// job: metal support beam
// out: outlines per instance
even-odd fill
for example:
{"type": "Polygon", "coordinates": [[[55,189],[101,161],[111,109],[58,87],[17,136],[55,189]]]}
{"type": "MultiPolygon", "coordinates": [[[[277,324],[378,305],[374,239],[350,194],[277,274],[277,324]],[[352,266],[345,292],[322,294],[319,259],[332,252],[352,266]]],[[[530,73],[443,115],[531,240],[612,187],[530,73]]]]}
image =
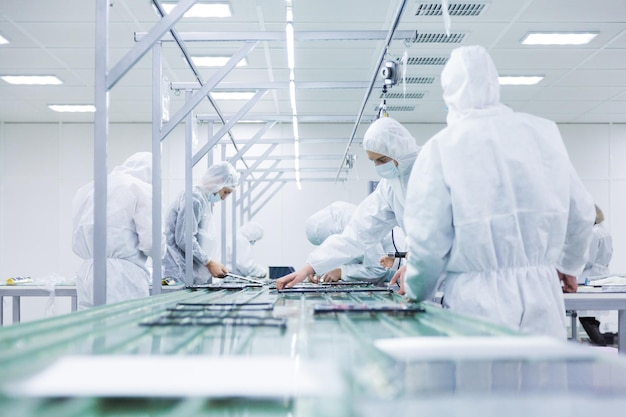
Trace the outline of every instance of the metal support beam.
{"type": "Polygon", "coordinates": [[[184,106],[180,109],[175,114],[162,130],[162,140],[198,105],[209,93],[236,65],[243,58],[256,46],[256,42],[246,42],[236,53],[232,55],[225,65],[219,69],[211,76],[200,90],[188,101],[186,101],[184,106]]]}
{"type": "MultiPolygon", "coordinates": [[[[261,202],[258,206],[251,214],[252,217],[256,215],[271,199],[274,195],[269,195],[266,199],[261,202]]],[[[276,194],[282,188],[283,188],[286,183],[287,182],[279,182],[278,185],[279,183],[278,189],[274,190],[274,194],[276,194]]],[[[271,184],[278,184],[275,182],[271,184]]]]}
{"type": "Polygon", "coordinates": [[[161,148],[162,106],[162,61],[161,57],[162,47],[162,43],[158,42],[153,46],[152,53],[152,220],[152,290],[151,295],[157,295],[161,293],[162,270],[162,254],[161,250],[162,244],[162,190],[161,155],[161,148]]]}
{"type": "MultiPolygon", "coordinates": [[[[345,178],[340,178],[337,180],[333,177],[310,177],[308,178],[302,178],[302,182],[346,182],[349,180],[345,178]]],[[[268,179],[259,179],[255,181],[262,182],[273,182],[278,181],[295,182],[297,178],[291,178],[281,177],[280,180],[274,178],[268,179]]]]}
{"type": "Polygon", "coordinates": [[[271,145],[258,159],[252,166],[242,173],[241,177],[242,179],[246,179],[254,170],[256,168],[267,158],[269,157],[269,153],[270,155],[278,145],[271,145]]]}
{"type": "Polygon", "coordinates": [[[249,149],[263,137],[267,131],[273,127],[277,123],[274,121],[272,122],[267,122],[250,140],[246,141],[245,146],[241,149],[233,156],[229,160],[230,163],[234,165],[249,149]]]}
{"type": "MultiPolygon", "coordinates": [[[[265,154],[258,156],[247,156],[246,158],[250,160],[255,160],[259,161],[268,160],[294,160],[296,156],[292,155],[280,155],[270,156],[265,154]]],[[[338,155],[300,155],[299,158],[301,160],[336,160],[342,157],[338,155]]]]}
{"type": "MultiPolygon", "coordinates": [[[[287,173],[296,171],[295,168],[258,168],[254,170],[255,173],[268,172],[282,172],[287,173]]],[[[336,172],[336,168],[326,167],[316,167],[314,168],[300,168],[299,171],[302,172],[336,172]]],[[[350,169],[345,168],[341,171],[348,173],[350,169]]]]}
{"type": "MultiPolygon", "coordinates": [[[[345,142],[345,137],[343,138],[300,138],[300,144],[337,144],[345,142]]],[[[294,141],[293,138],[263,138],[256,141],[255,144],[259,145],[278,144],[293,144],[294,141]]],[[[227,139],[222,139],[216,144],[221,145],[228,144],[230,143],[227,139]]],[[[245,139],[237,141],[241,145],[245,145],[250,141],[245,139]]],[[[362,138],[357,138],[354,142],[358,143],[362,142],[362,138]]]]}
{"type": "MultiPolygon", "coordinates": [[[[250,196],[253,190],[257,187],[260,182],[264,180],[272,173],[276,171],[269,170],[263,174],[259,179],[255,179],[252,183],[252,181],[247,181],[248,185],[249,183],[249,188],[242,195],[238,201],[237,204],[242,205],[243,203],[243,199],[244,199],[250,196]]],[[[271,166],[274,168],[280,164],[280,161],[275,161],[273,165],[271,166]]]]}
{"type": "MultiPolygon", "coordinates": [[[[192,71],[196,79],[195,87],[201,88],[204,84],[201,73],[193,61],[189,52],[184,42],[180,38],[177,31],[172,27],[169,32],[180,49],[187,64],[192,71]]],[[[226,121],[219,107],[209,93],[205,96],[215,111],[221,122],[225,125],[226,121]]],[[[152,0],[152,2],[161,17],[164,17],[165,12],[158,0],[152,0]]],[[[230,130],[228,133],[234,148],[237,149],[237,145],[234,136],[230,130]]],[[[246,165],[245,161],[241,161],[246,165]]]]}
{"type": "Polygon", "coordinates": [[[94,121],[94,228],[93,257],[94,261],[93,270],[93,302],[94,306],[106,304],[106,286],[107,271],[106,264],[107,232],[107,158],[108,122],[108,100],[109,94],[106,81],[108,60],[108,19],[109,9],[108,0],[97,0],[96,7],[95,37],[96,41],[95,52],[95,81],[94,92],[95,98],[94,102],[96,109],[94,121]]]}
{"type": "MultiPolygon", "coordinates": [[[[353,123],[355,119],[354,115],[328,115],[298,115],[298,123],[353,123]]],[[[252,114],[245,118],[241,121],[252,121],[256,122],[273,121],[284,123],[292,123],[293,117],[290,115],[260,114],[252,114]]],[[[203,114],[199,114],[196,116],[199,121],[219,121],[218,117],[214,115],[203,114]]],[[[371,122],[376,120],[376,115],[362,117],[362,120],[371,122]]]]}
{"type": "MultiPolygon", "coordinates": [[[[186,115],[184,156],[185,168],[185,259],[185,281],[188,286],[194,284],[193,269],[193,231],[194,227],[193,205],[193,185],[192,138],[192,132],[193,116],[190,110],[186,115]]],[[[186,98],[186,103],[192,100],[192,93],[187,91],[186,98]]]]}
{"type": "MultiPolygon", "coordinates": [[[[282,42],[286,41],[286,33],[283,31],[250,31],[246,32],[182,32],[178,33],[179,38],[186,42],[203,42],[212,41],[219,42],[232,41],[236,42],[245,41],[277,41],[282,42]]],[[[294,41],[318,41],[384,40],[388,38],[390,32],[379,30],[372,30],[368,31],[298,31],[294,32],[294,41]]],[[[413,39],[415,36],[415,30],[404,30],[395,32],[394,39],[413,39]]],[[[135,32],[135,41],[142,41],[148,34],[144,32],[135,32]]],[[[164,42],[173,42],[176,40],[169,34],[164,34],[160,40],[164,42]]]]}
{"type": "MultiPolygon", "coordinates": [[[[236,268],[237,262],[237,242],[236,205],[233,203],[236,199],[237,190],[235,189],[232,194],[231,215],[231,268],[233,272],[236,268]]],[[[226,259],[227,262],[228,251],[222,253],[222,259],[226,259]]]]}
{"type": "MultiPolygon", "coordinates": [[[[308,89],[313,89],[317,90],[322,89],[363,89],[368,87],[369,83],[365,81],[338,81],[316,82],[296,81],[295,86],[297,90],[308,89]]],[[[277,89],[289,89],[289,82],[263,82],[245,83],[225,82],[214,88],[213,91],[248,91],[260,89],[266,89],[270,90],[277,89]]],[[[202,88],[197,83],[185,82],[174,82],[170,83],[172,90],[193,90],[202,88]]]]}
{"type": "Polygon", "coordinates": [[[227,132],[231,130],[234,125],[258,102],[267,91],[268,90],[259,90],[233,117],[229,119],[227,123],[215,134],[211,142],[205,144],[194,156],[193,158],[194,166],[227,132]]]}
{"type": "MultiPolygon", "coordinates": [[[[276,177],[272,179],[273,181],[266,184],[255,196],[255,201],[258,202],[260,201],[264,194],[268,192],[271,188],[284,174],[284,173],[280,172],[276,177]]],[[[252,207],[251,210],[251,216],[254,217],[258,212],[258,210],[252,210],[252,207]]],[[[274,195],[268,195],[265,200],[271,199],[274,195]]],[[[266,200],[266,202],[261,205],[265,205],[267,202],[266,200]]]]}
{"type": "Polygon", "coordinates": [[[137,63],[166,32],[195,4],[196,0],[181,0],[168,15],[164,16],[150,31],[147,35],[142,38],[111,70],[107,78],[107,89],[112,88],[131,67],[137,63]]]}

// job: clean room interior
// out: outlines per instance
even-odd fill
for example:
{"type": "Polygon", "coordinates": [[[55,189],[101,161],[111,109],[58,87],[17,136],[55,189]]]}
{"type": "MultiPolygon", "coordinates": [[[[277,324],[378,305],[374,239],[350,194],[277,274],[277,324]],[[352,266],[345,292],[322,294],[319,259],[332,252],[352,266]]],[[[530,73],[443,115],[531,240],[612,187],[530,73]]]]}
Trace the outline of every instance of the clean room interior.
{"type": "MultiPolygon", "coordinates": [[[[502,104],[556,122],[573,166],[593,200],[604,211],[605,225],[614,240],[610,273],[626,275],[626,165],[626,0],[544,0],[428,1],[316,0],[179,0],[178,8],[164,0],[68,0],[63,2],[2,0],[0,4],[0,279],[27,276],[46,289],[72,282],[83,260],[72,251],[72,200],[80,186],[102,177],[134,152],[158,150],[162,215],[190,181],[185,172],[192,157],[194,183],[216,161],[231,161],[243,178],[230,198],[214,207],[220,226],[220,252],[224,263],[236,229],[251,220],[264,226],[264,237],[254,245],[255,259],[268,266],[303,266],[314,247],[307,239],[304,224],[310,215],[337,200],[359,204],[381,178],[362,146],[364,132],[383,112],[402,123],[421,145],[446,126],[447,109],[442,97],[441,72],[455,47],[480,44],[489,51],[499,72],[502,104]],[[571,44],[530,44],[527,39],[538,33],[580,35],[584,40],[571,44]],[[217,6],[225,16],[181,17],[172,27],[167,23],[194,6],[217,6]],[[47,77],[50,84],[19,84],[23,76],[47,77]]],[[[626,390],[624,342],[606,350],[530,336],[523,340],[509,328],[485,323],[429,303],[414,311],[385,313],[384,308],[404,303],[393,292],[320,296],[320,301],[371,307],[364,316],[306,316],[313,302],[303,294],[279,294],[274,287],[257,294],[183,290],[76,312],[69,296],[3,296],[0,308],[0,408],[28,415],[141,415],[339,415],[371,416],[414,410],[424,415],[439,414],[444,407],[454,415],[500,415],[505,408],[513,415],[585,415],[623,407],[626,390]],[[250,303],[271,304],[270,319],[248,327],[227,314],[219,325],[168,327],[172,302],[217,302],[219,308],[250,303]],[[29,372],[63,358],[37,381],[24,378],[29,372]],[[164,384],[160,378],[165,375],[178,383],[164,384]],[[38,401],[22,402],[24,392],[38,401]]],[[[598,315],[604,332],[626,334],[626,300],[620,290],[598,315]]],[[[591,304],[569,298],[570,308],[588,311],[591,304]]],[[[264,307],[251,318],[266,319],[264,307]]]]}
{"type": "MultiPolygon", "coordinates": [[[[255,246],[255,255],[268,265],[302,265],[312,247],[305,239],[303,225],[308,215],[338,199],[358,204],[369,192],[369,182],[378,179],[360,144],[364,130],[375,119],[382,100],[383,79],[378,70],[378,62],[400,61],[406,52],[405,78],[389,88],[386,100],[389,115],[405,124],[421,144],[446,125],[439,75],[450,51],[460,45],[481,44],[490,51],[501,76],[538,76],[543,78],[535,85],[502,85],[502,102],[515,109],[557,121],[574,166],[596,203],[603,209],[615,251],[610,265],[611,273],[626,272],[624,227],[626,169],[620,162],[626,155],[625,28],[619,17],[626,8],[624,1],[606,1],[591,8],[585,1],[526,1],[458,3],[451,5],[450,37],[445,36],[445,25],[435,2],[406,1],[393,35],[415,33],[414,38],[394,38],[384,48],[401,3],[347,1],[337,2],[295,2],[293,6],[295,38],[295,78],[299,133],[299,184],[295,180],[295,147],[288,85],[290,77],[284,40],[261,40],[241,64],[228,73],[215,92],[269,90],[210,152],[215,161],[232,156],[251,139],[262,137],[235,166],[242,171],[266,155],[251,178],[263,178],[263,192],[250,198],[247,212],[238,214],[238,223],[252,219],[265,226],[265,238],[255,246]],[[585,45],[525,45],[520,42],[529,32],[588,32],[596,35],[585,45]]],[[[95,7],[94,2],[36,2],[36,7],[24,7],[24,2],[7,0],[0,7],[0,35],[7,41],[0,46],[0,75],[51,75],[59,78],[61,85],[14,85],[0,80],[0,156],[2,160],[0,211],[0,277],[29,276],[38,279],[71,279],[81,260],[71,251],[71,200],[77,188],[94,178],[94,113],[54,112],[49,105],[88,105],[94,103],[95,7]]],[[[109,170],[133,152],[151,150],[152,108],[151,82],[152,58],[147,52],[110,91],[108,112],[107,165],[109,170]]],[[[247,34],[253,38],[264,32],[283,34],[285,23],[284,1],[230,1],[232,17],[182,18],[175,27],[178,34],[213,33],[214,42],[187,41],[184,46],[190,56],[229,56],[240,48],[247,34]]],[[[110,68],[157,22],[157,13],[150,2],[110,1],[108,47],[110,68]]],[[[162,211],[184,186],[184,121],[162,143],[162,211]]],[[[163,41],[162,72],[171,115],[184,104],[185,91],[180,90],[196,81],[178,45],[163,41]]],[[[194,110],[194,150],[198,150],[222,125],[219,119],[233,117],[248,101],[216,99],[202,101],[194,110]]],[[[34,306],[32,315],[25,299],[23,320],[40,317],[43,308],[34,306]]],[[[217,69],[196,66],[201,77],[208,79],[217,69]]],[[[208,165],[206,156],[195,168],[196,176],[208,165]]],[[[223,207],[230,214],[232,205],[228,201],[223,207]]],[[[62,312],[65,300],[57,300],[62,312]]]]}

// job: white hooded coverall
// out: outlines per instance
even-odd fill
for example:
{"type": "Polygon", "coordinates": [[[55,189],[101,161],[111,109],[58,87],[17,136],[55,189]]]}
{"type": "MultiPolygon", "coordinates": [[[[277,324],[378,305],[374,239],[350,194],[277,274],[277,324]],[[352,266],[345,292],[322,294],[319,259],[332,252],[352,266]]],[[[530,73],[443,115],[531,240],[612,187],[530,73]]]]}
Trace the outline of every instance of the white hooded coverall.
{"type": "Polygon", "coordinates": [[[405,279],[406,296],[419,301],[430,299],[443,272],[444,307],[524,331],[566,339],[565,303],[556,270],[575,276],[581,273],[595,215],[593,201],[575,172],[555,123],[532,115],[514,112],[500,103],[498,73],[485,48],[477,46],[455,48],[442,73],[443,96],[448,109],[447,126],[424,145],[413,168],[407,196],[405,222],[409,248],[409,259],[405,279]]]}
{"type": "Polygon", "coordinates": [[[603,223],[598,223],[593,226],[591,239],[588,250],[584,269],[578,280],[579,283],[584,283],[586,278],[593,280],[593,277],[601,277],[609,275],[609,265],[613,254],[612,237],[608,230],[604,227],[603,223]]]}
{"type": "Polygon", "coordinates": [[[212,277],[206,265],[216,256],[218,245],[218,233],[214,224],[212,204],[209,200],[211,194],[216,194],[224,187],[235,188],[240,176],[229,162],[222,161],[215,164],[208,168],[199,184],[192,189],[192,235],[191,239],[193,258],[193,270],[191,282],[186,282],[186,276],[185,251],[187,239],[186,227],[185,192],[180,193],[169,209],[165,221],[165,232],[167,247],[166,253],[163,259],[163,277],[168,278],[173,278],[187,283],[188,285],[212,283],[212,277]]]}
{"type": "MultiPolygon", "coordinates": [[[[393,245],[384,247],[382,242],[391,244],[391,236],[369,248],[360,256],[349,261],[341,266],[341,281],[366,281],[378,285],[390,280],[393,275],[393,271],[389,271],[380,265],[379,260],[384,253],[394,250],[393,245]]],[[[336,201],[327,206],[310,216],[305,223],[306,234],[309,242],[317,246],[321,244],[332,235],[342,233],[357,206],[344,201],[336,201]]]]}
{"type": "MultiPolygon", "coordinates": [[[[121,165],[115,168],[107,178],[107,260],[106,303],[112,303],[135,298],[145,297],[149,296],[150,274],[146,266],[146,261],[152,250],[152,154],[147,152],[140,152],[131,156],[121,165]]],[[[89,183],[77,191],[73,201],[73,223],[72,250],[84,260],[76,276],[76,284],[79,310],[93,306],[93,248],[94,226],[94,190],[93,183],[89,183]]]]}
{"type": "MultiPolygon", "coordinates": [[[[236,237],[236,255],[235,266],[231,268],[234,274],[251,277],[264,278],[268,276],[269,270],[267,266],[255,262],[253,251],[253,244],[262,239],[264,235],[264,229],[260,224],[251,221],[241,226],[237,232],[236,237]]],[[[233,264],[232,248],[229,247],[228,258],[232,261],[229,263],[233,264]]]]}
{"type": "Polygon", "coordinates": [[[381,178],[377,188],[362,201],[354,211],[350,220],[341,234],[336,234],[329,237],[317,248],[309,254],[307,261],[313,268],[316,274],[321,275],[346,263],[362,255],[369,248],[379,243],[397,226],[404,230],[404,208],[407,185],[413,164],[417,156],[419,149],[415,139],[404,126],[394,119],[387,117],[383,117],[373,122],[364,135],[363,145],[366,150],[390,157],[398,162],[398,176],[394,178],[381,178]]]}

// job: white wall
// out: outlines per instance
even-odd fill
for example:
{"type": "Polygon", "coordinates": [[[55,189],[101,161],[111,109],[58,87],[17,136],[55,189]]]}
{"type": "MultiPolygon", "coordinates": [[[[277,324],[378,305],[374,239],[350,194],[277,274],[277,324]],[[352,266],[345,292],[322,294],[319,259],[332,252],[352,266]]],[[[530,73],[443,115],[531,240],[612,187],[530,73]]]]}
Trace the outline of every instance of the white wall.
{"type": "MultiPolygon", "coordinates": [[[[71,250],[71,201],[76,190],[93,177],[93,126],[89,124],[34,124],[0,123],[0,279],[21,275],[40,279],[52,276],[72,278],[81,261],[71,250]]],[[[350,151],[358,156],[356,166],[350,173],[348,182],[304,182],[300,191],[293,182],[272,191],[273,196],[254,219],[265,227],[265,238],[255,245],[256,257],[269,265],[285,265],[302,266],[311,248],[304,234],[304,222],[309,215],[335,200],[342,200],[358,203],[367,195],[369,181],[379,179],[360,144],[354,143],[350,151]]],[[[626,125],[585,124],[560,126],[573,163],[591,194],[605,213],[607,225],[613,236],[615,252],[611,266],[612,272],[626,272],[626,239],[620,231],[626,230],[626,166],[620,162],[626,159],[626,125]]],[[[149,124],[110,124],[107,156],[109,169],[120,163],[131,153],[151,150],[151,128],[149,124]]],[[[184,186],[182,148],[184,129],[180,126],[163,143],[163,211],[184,186]]],[[[332,138],[349,137],[353,125],[316,125],[301,125],[301,137],[332,138]]],[[[22,321],[43,317],[46,313],[46,299],[23,299],[22,321]]],[[[337,145],[302,144],[301,154],[321,153],[343,155],[346,143],[337,145]]],[[[438,125],[415,125],[407,126],[421,144],[442,127],[438,125]]],[[[266,134],[266,138],[291,137],[291,125],[277,125],[266,134]]],[[[237,139],[249,139],[259,127],[243,126],[233,132],[237,139]]],[[[56,313],[69,311],[67,300],[57,300],[56,313]]],[[[285,155],[293,155],[292,145],[281,145],[276,152],[285,155]]],[[[193,172],[197,179],[209,163],[203,160],[193,172]]],[[[260,145],[253,148],[248,155],[261,154],[266,148],[260,145]]],[[[301,166],[320,165],[320,161],[301,160],[301,166]]],[[[4,300],[5,323],[11,302],[4,300]]],[[[339,159],[327,164],[330,168],[339,169],[339,159]]],[[[199,138],[207,137],[206,127],[199,129],[199,138]]],[[[213,154],[219,161],[222,149],[218,147],[213,154]]],[[[230,214],[230,206],[226,203],[225,211],[230,214]]],[[[228,156],[235,152],[228,149],[228,156]]]]}

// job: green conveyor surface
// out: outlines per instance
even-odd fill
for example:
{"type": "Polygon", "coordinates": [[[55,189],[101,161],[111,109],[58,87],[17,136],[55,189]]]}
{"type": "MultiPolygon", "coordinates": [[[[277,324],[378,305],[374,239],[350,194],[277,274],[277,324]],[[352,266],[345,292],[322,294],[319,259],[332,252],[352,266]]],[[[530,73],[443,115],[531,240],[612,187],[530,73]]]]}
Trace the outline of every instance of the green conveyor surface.
{"type": "MultiPolygon", "coordinates": [[[[282,293],[266,286],[238,289],[188,289],[7,327],[0,329],[0,416],[323,416],[346,415],[365,416],[403,414],[437,415],[442,410],[453,410],[448,415],[501,415],[505,408],[510,415],[550,415],[547,410],[556,407],[567,415],[578,415],[588,409],[626,405],[626,362],[619,356],[587,351],[581,355],[552,356],[530,351],[524,357],[514,358],[429,357],[406,360],[395,359],[378,349],[374,344],[378,339],[439,337],[454,341],[464,337],[527,338],[524,334],[456,314],[429,303],[414,305],[392,292],[348,292],[282,293]],[[174,356],[221,359],[239,358],[263,360],[274,357],[326,365],[335,370],[331,386],[340,386],[340,394],[331,392],[304,395],[216,396],[181,395],[169,396],[132,395],[127,397],[102,395],[72,395],[62,398],[14,393],[11,388],[37,375],[61,358],[97,355],[106,357],[131,355],[136,358],[174,356]],[[321,307],[343,309],[348,311],[313,313],[321,307]],[[419,307],[422,311],[408,312],[402,310],[419,307]],[[363,312],[354,311],[353,307],[370,310],[363,312]]],[[[199,384],[216,384],[215,375],[194,375],[199,384]]],[[[164,373],[161,377],[163,386],[177,387],[177,382],[164,373]]],[[[86,380],[98,379],[99,375],[85,375],[86,380]]],[[[267,374],[267,384],[271,386],[273,375],[267,374]]],[[[572,346],[563,341],[565,353],[572,346]]]]}

